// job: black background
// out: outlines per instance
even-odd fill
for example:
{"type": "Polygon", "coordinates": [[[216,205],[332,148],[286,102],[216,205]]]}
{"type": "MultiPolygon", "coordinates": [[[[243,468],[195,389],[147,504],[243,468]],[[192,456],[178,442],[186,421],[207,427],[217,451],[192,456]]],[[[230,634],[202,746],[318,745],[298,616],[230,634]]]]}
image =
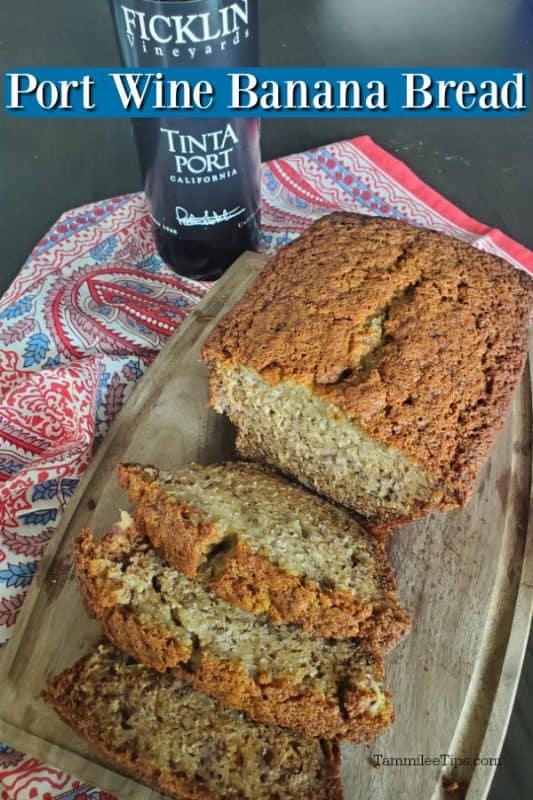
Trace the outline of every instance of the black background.
{"type": "MultiPolygon", "coordinates": [[[[533,46],[533,0],[275,0],[263,0],[261,7],[262,66],[510,66],[531,70],[533,46]]],[[[265,159],[365,133],[405,161],[415,172],[472,216],[499,228],[529,247],[533,247],[531,200],[533,193],[533,125],[531,113],[521,118],[466,120],[267,120],[263,123],[262,148],[265,159]]],[[[64,210],[98,199],[141,189],[140,178],[129,122],[113,120],[22,120],[2,114],[0,121],[0,293],[8,286],[34,244],[64,210]]],[[[22,3],[3,0],[0,12],[0,62],[3,70],[36,66],[110,66],[119,64],[109,10],[105,0],[26,0],[22,3]]],[[[531,732],[533,715],[530,648],[511,725],[491,794],[491,800],[517,800],[532,796],[531,732]]]]}

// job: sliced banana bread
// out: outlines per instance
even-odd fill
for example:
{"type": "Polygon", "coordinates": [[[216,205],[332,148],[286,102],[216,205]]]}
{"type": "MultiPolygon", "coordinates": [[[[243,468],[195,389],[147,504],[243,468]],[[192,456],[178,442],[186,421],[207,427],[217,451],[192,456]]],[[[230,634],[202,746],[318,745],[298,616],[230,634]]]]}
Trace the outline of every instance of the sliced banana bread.
{"type": "Polygon", "coordinates": [[[241,462],[206,467],[194,464],[170,474],[154,468],[133,464],[118,465],[119,479],[136,505],[135,522],[167,561],[188,577],[198,580],[229,603],[257,614],[267,613],[271,621],[296,623],[307,631],[329,638],[359,637],[373,652],[388,652],[409,629],[409,618],[395,596],[395,581],[382,546],[345,510],[331,504],[260,466],[241,462]]]}
{"type": "Polygon", "coordinates": [[[502,423],[526,359],[528,318],[532,302],[533,282],[529,276],[496,257],[440,233],[419,229],[395,220],[337,212],[316,222],[298,239],[280,250],[236,306],[219,322],[202,349],[202,358],[209,368],[211,404],[220,412],[226,412],[238,429],[237,449],[245,458],[264,461],[369,518],[377,530],[423,514],[433,508],[445,509],[466,503],[496,433],[502,423]]]}
{"type": "Polygon", "coordinates": [[[108,645],[101,645],[71,668],[49,681],[44,696],[66,723],[97,747],[101,754],[141,781],[179,800],[341,800],[342,794],[338,772],[339,758],[336,744],[315,739],[306,739],[279,728],[252,723],[240,712],[223,709],[216,700],[193,690],[188,684],[135,663],[108,645]]]}
{"type": "Polygon", "coordinates": [[[161,671],[169,669],[199,690],[213,695],[230,707],[246,711],[250,717],[259,721],[289,727],[304,734],[329,738],[340,736],[355,741],[367,741],[392,724],[393,714],[389,693],[382,688],[383,669],[379,658],[361,649],[351,640],[332,641],[312,636],[293,626],[276,626],[248,612],[232,607],[163,562],[145,538],[131,526],[121,525],[98,541],[85,530],[76,543],[74,562],[80,587],[90,613],[99,620],[109,639],[120,649],[146,665],[161,671]]]}

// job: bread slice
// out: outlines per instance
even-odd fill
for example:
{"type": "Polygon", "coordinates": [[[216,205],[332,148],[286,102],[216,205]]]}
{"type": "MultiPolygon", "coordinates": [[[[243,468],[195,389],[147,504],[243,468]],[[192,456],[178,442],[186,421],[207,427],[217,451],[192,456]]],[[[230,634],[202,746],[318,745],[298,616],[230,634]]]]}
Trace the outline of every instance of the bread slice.
{"type": "Polygon", "coordinates": [[[351,639],[333,642],[307,634],[294,626],[274,626],[250,613],[232,607],[163,562],[145,538],[126,522],[97,541],[87,530],[78,537],[74,557],[76,574],[89,611],[101,624],[107,636],[117,647],[142,663],[159,671],[173,670],[174,674],[200,690],[217,697],[224,705],[245,711],[252,719],[291,728],[305,735],[328,738],[341,737],[355,741],[368,741],[392,724],[393,714],[390,696],[382,687],[383,670],[380,658],[360,649],[351,639]]]}
{"type": "Polygon", "coordinates": [[[226,413],[238,429],[237,449],[244,458],[265,462],[328,497],[365,515],[377,531],[424,514],[433,509],[447,509],[467,502],[494,437],[502,424],[527,356],[527,326],[533,298],[533,282],[529,276],[498,258],[438,232],[418,229],[400,221],[338,212],[316,222],[298,239],[280,250],[234,308],[219,322],[203,346],[201,357],[210,370],[210,403],[216,410],[226,413]]]}
{"type": "Polygon", "coordinates": [[[119,480],[137,505],[135,516],[136,524],[168,562],[188,577],[196,579],[228,603],[256,614],[266,613],[274,623],[290,622],[302,626],[304,630],[329,638],[359,637],[372,651],[384,653],[392,649],[409,629],[409,617],[396,598],[394,577],[383,548],[348,512],[317,497],[261,466],[240,462],[205,467],[194,464],[170,474],[157,469],[136,464],[123,464],[118,466],[119,480]]]}
{"type": "Polygon", "coordinates": [[[223,709],[216,700],[193,690],[187,683],[137,664],[108,645],[101,645],[71,668],[48,681],[44,696],[64,721],[94,745],[102,755],[141,781],[179,800],[341,800],[342,792],[339,777],[339,758],[337,744],[314,739],[307,739],[278,728],[252,723],[242,713],[223,709]]]}

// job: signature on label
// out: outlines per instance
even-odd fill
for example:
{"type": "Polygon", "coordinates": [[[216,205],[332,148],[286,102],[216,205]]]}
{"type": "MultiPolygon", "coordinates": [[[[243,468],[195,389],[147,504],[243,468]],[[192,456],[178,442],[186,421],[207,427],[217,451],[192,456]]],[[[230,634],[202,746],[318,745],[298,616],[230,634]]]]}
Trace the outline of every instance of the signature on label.
{"type": "Polygon", "coordinates": [[[181,225],[189,227],[200,226],[210,226],[225,222],[237,217],[246,211],[244,208],[236,207],[230,210],[225,209],[220,213],[205,211],[203,215],[197,216],[191,214],[183,207],[178,206],[176,209],[176,219],[181,225]]]}

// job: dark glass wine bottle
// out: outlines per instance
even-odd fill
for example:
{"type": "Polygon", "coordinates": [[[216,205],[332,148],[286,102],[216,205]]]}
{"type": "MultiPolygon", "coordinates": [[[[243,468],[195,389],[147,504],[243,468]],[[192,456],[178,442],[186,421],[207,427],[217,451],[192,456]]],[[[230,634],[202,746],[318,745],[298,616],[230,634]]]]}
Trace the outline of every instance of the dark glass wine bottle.
{"type": "MultiPolygon", "coordinates": [[[[192,119],[165,116],[158,118],[137,118],[132,122],[143,177],[145,194],[153,223],[156,246],[162,258],[178,273],[195,279],[214,280],[245,250],[258,248],[259,234],[260,170],[259,120],[251,118],[192,119]]],[[[122,59],[127,67],[230,67],[255,66],[258,62],[258,0],[110,0],[122,59]]]]}

